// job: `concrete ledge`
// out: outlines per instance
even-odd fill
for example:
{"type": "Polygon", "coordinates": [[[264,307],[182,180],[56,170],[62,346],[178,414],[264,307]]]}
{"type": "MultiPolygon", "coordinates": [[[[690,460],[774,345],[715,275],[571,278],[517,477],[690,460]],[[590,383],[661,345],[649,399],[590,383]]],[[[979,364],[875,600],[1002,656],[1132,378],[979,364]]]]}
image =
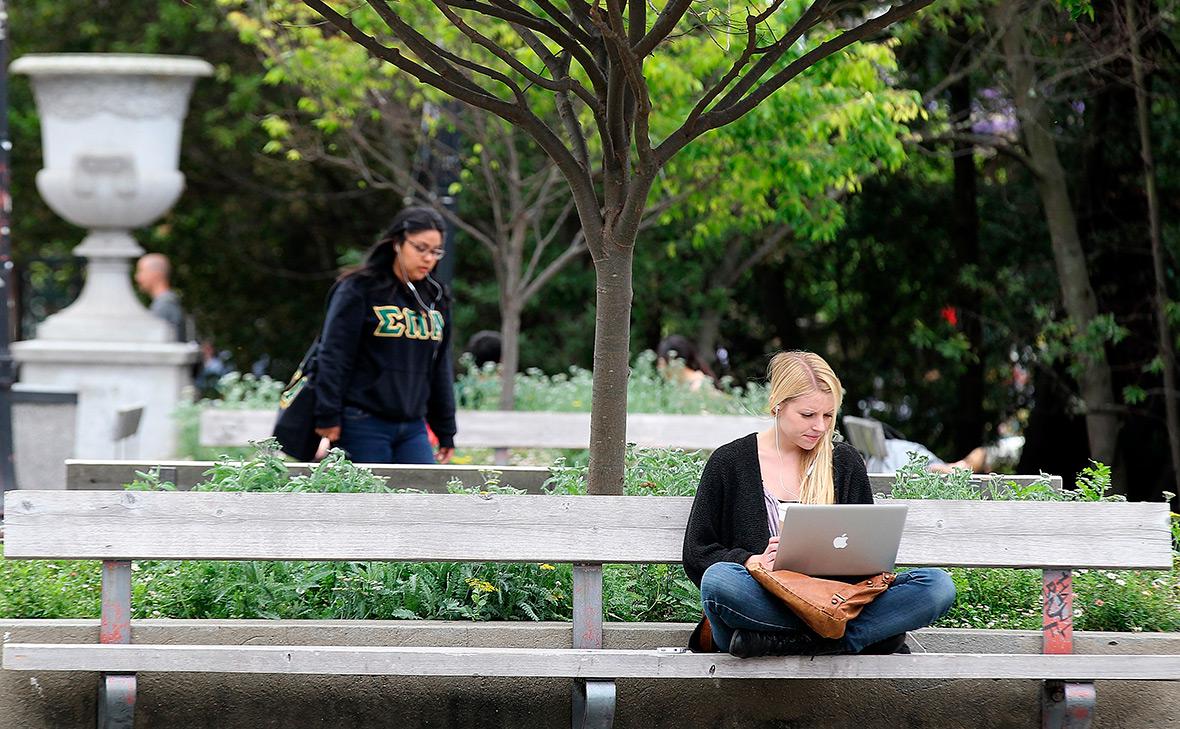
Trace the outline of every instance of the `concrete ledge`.
{"type": "MultiPolygon", "coordinates": [[[[569,727],[571,681],[560,679],[475,679],[165,674],[140,674],[137,725],[159,729],[234,727],[525,727],[531,729],[569,727]]],[[[620,680],[615,727],[723,727],[737,729],[772,727],[1040,727],[1039,681],[760,681],[620,680]]],[[[146,643],[245,644],[568,646],[571,632],[569,623],[462,623],[431,621],[378,621],[148,620],[133,622],[133,641],[146,643]]],[[[0,672],[0,728],[53,729],[94,726],[96,674],[0,672]]],[[[1096,727],[1176,727],[1180,711],[1180,686],[1172,682],[1099,681],[1096,727]]],[[[1038,652],[1041,641],[1038,632],[928,629],[914,634],[917,644],[931,651],[1038,652]]],[[[98,620],[0,620],[0,637],[7,642],[97,642],[98,620]]],[[[1180,654],[1180,634],[1074,633],[1077,653],[1180,654]]],[[[621,648],[684,645],[691,627],[683,624],[607,624],[606,647],[621,648]]]]}

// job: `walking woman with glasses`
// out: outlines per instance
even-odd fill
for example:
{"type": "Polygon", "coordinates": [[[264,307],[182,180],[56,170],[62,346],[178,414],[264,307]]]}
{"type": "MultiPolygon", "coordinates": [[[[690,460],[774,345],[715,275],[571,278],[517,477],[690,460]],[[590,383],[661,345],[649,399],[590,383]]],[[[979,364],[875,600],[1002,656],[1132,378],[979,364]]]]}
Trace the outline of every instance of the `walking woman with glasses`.
{"type": "Polygon", "coordinates": [[[456,428],[452,383],[450,294],[447,289],[430,275],[444,253],[445,222],[439,213],[426,207],[409,207],[398,213],[368,252],[362,265],[343,274],[332,289],[322,334],[314,383],[316,394],[316,432],[348,453],[355,463],[448,463],[453,453],[456,428]],[[427,422],[439,441],[438,454],[434,455],[427,433],[427,422]]]}
{"type": "Polygon", "coordinates": [[[688,522],[683,545],[683,564],[688,577],[700,587],[703,610],[716,648],[744,658],[763,655],[908,652],[905,632],[931,624],[949,610],[955,598],[955,586],[945,570],[917,569],[897,574],[895,582],[849,622],[841,639],[820,638],[781,601],[755,581],[750,568],[774,569],[782,505],[794,502],[809,504],[868,504],[874,502],[863,459],[851,445],[833,442],[835,421],[844,393],[840,382],[828,364],[815,353],[794,351],[775,354],[769,365],[769,404],[774,423],[767,430],[740,438],[713,451],[704,469],[688,522]]]}

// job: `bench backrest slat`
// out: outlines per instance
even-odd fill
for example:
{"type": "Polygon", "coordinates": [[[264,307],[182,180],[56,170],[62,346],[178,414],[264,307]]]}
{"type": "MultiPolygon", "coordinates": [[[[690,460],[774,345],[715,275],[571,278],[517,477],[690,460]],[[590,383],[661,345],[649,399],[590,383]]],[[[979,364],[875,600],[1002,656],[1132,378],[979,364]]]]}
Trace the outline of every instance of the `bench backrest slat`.
{"type": "MultiPolygon", "coordinates": [[[[486,480],[482,474],[491,471],[497,472],[502,483],[538,495],[553,471],[549,467],[532,466],[450,465],[428,464],[365,464],[376,475],[386,479],[389,488],[410,488],[432,493],[446,493],[448,483],[455,478],[469,488],[482,486],[486,480]]],[[[186,490],[196,484],[208,480],[207,472],[217,464],[213,461],[153,461],[66,459],[66,488],[70,490],[123,490],[123,486],[135,480],[137,472],[148,472],[155,468],[161,469],[161,474],[166,480],[174,479],[177,489],[186,490]]],[[[874,494],[889,494],[896,477],[892,473],[869,473],[870,485],[874,494]]],[[[1023,486],[1038,480],[1041,476],[1025,475],[1003,475],[998,477],[1001,483],[1011,481],[1023,486]]],[[[290,475],[310,473],[318,464],[286,462],[290,475]]],[[[1061,476],[1048,476],[1052,489],[1062,490],[1061,476]]],[[[980,486],[990,480],[991,476],[977,475],[972,477],[972,482],[980,486]]]]}
{"type": "MultiPolygon", "coordinates": [[[[504,411],[461,410],[455,414],[460,427],[455,439],[458,448],[514,448],[584,449],[588,447],[590,436],[590,413],[584,412],[504,411]]],[[[715,415],[644,414],[630,413],[627,417],[627,440],[644,447],[677,447],[685,449],[713,449],[719,444],[763,429],[770,420],[754,416],[715,415]]],[[[251,441],[261,440],[272,435],[277,410],[245,410],[206,408],[200,414],[199,439],[202,446],[245,446],[251,441]]]]}
{"type": "MultiPolygon", "coordinates": [[[[684,497],[594,497],[377,494],[107,492],[18,491],[6,493],[6,557],[15,558],[362,560],[654,563],[680,562],[683,532],[692,500],[684,497]]],[[[1168,569],[1171,565],[1170,533],[1166,503],[1085,503],[949,501],[908,501],[910,511],[898,559],[900,565],[1168,569]]]]}

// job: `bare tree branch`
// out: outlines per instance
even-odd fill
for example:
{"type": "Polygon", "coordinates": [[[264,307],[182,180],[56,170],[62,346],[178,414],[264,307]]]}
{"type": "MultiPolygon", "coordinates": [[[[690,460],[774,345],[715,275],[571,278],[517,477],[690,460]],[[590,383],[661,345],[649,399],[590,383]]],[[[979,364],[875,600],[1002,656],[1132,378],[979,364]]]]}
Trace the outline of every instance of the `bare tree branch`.
{"type": "MultiPolygon", "coordinates": [[[[590,169],[589,151],[584,132],[568,93],[558,92],[555,96],[557,113],[566,131],[576,159],[588,170],[590,169]]],[[[551,53],[541,40],[527,29],[517,28],[527,45],[539,56],[555,77],[569,74],[569,58],[568,54],[560,58],[551,53]]],[[[601,117],[604,112],[604,99],[594,98],[591,103],[579,95],[588,105],[596,118],[601,117]]]]}
{"type": "Polygon", "coordinates": [[[574,210],[573,200],[570,200],[555,219],[547,234],[541,235],[539,229],[540,220],[539,216],[534,218],[535,238],[533,253],[522,277],[522,281],[528,282],[532,277],[540,261],[544,251],[562,228],[569,216],[574,210]]]}
{"type": "MultiPolygon", "coordinates": [[[[646,0],[628,0],[628,40],[630,45],[629,52],[634,53],[633,47],[639,43],[644,37],[646,28],[646,13],[647,9],[646,0]]],[[[642,59],[642,56],[635,57],[642,59]]]]}
{"type": "Polygon", "coordinates": [[[550,0],[534,0],[537,6],[579,43],[588,49],[594,47],[599,41],[583,30],[579,25],[563,12],[556,7],[550,0]]]}
{"type": "Polygon", "coordinates": [[[934,134],[918,134],[906,142],[914,145],[921,149],[920,142],[945,143],[964,142],[980,147],[986,147],[1011,158],[1028,168],[1035,175],[1036,171],[1027,153],[1016,143],[1012,140],[997,134],[980,134],[964,131],[953,131],[934,134]]]}
{"type": "Polygon", "coordinates": [[[527,108],[527,101],[521,88],[508,76],[484,65],[451,52],[431,41],[402,19],[400,15],[391,9],[387,0],[368,0],[370,6],[374,8],[382,19],[399,39],[422,60],[443,75],[451,74],[486,92],[487,90],[466,79],[458,73],[455,67],[465,68],[499,83],[509,89],[520,108],[527,108]]]}
{"type": "Polygon", "coordinates": [[[775,229],[756,249],[737,266],[733,269],[729,281],[722,285],[730,289],[748,271],[760,263],[778,248],[787,237],[794,235],[794,227],[788,224],[782,224],[775,229]]]}
{"type": "Polygon", "coordinates": [[[522,295],[522,301],[529,301],[542,288],[563,268],[586,250],[584,231],[580,230],[571,242],[570,246],[555,259],[532,281],[526,287],[522,295]]]}
{"type": "MultiPolygon", "coordinates": [[[[472,85],[457,72],[442,75],[405,57],[398,49],[385,46],[359,29],[352,22],[335,11],[323,0],[302,0],[309,6],[375,56],[388,62],[419,80],[471,105],[491,112],[519,126],[535,140],[557,165],[570,185],[572,193],[586,204],[597,200],[589,170],[582,166],[549,127],[528,108],[506,102],[472,85]]],[[[372,4],[381,4],[381,0],[367,0],[372,4]]]]}
{"type": "Polygon", "coordinates": [[[652,27],[632,48],[633,53],[640,58],[646,57],[663,41],[673,32],[676,26],[691,6],[691,0],[669,0],[654,22],[652,27]]]}
{"type": "MultiPolygon", "coordinates": [[[[621,107],[618,111],[618,123],[624,127],[622,137],[630,142],[632,129],[641,167],[651,167],[652,157],[649,134],[649,121],[652,108],[647,83],[642,70],[642,60],[633,53],[622,24],[621,9],[617,4],[622,0],[608,0],[608,6],[617,8],[608,13],[608,22],[602,29],[613,57],[621,68],[627,81],[627,88],[621,91],[619,100],[621,107]]],[[[643,0],[632,0],[633,4],[643,0]]]]}
{"type": "MultiPolygon", "coordinates": [[[[691,128],[720,93],[726,90],[740,74],[757,51],[757,29],[759,24],[781,5],[783,0],[776,0],[760,15],[746,15],[746,45],[742,52],[723,76],[704,93],[687,116],[683,126],[691,128]]],[[[819,20],[818,2],[812,4],[796,22],[779,43],[790,38],[792,43],[819,20]]]]}
{"type": "Polygon", "coordinates": [[[445,0],[431,0],[434,4],[449,21],[475,43],[487,50],[519,74],[533,83],[548,90],[561,93],[573,92],[583,99],[587,104],[592,106],[597,103],[597,99],[591,91],[569,77],[548,79],[536,73],[519,61],[507,50],[472,27],[450,8],[445,0]]]}
{"type": "Polygon", "coordinates": [[[930,4],[934,0],[911,0],[906,4],[895,7],[819,45],[793,61],[740,100],[720,109],[712,110],[702,115],[695,125],[684,124],[660,144],[656,152],[660,165],[689,142],[705,132],[729,124],[747,113],[796,76],[820,61],[869,36],[882,30],[892,24],[909,17],[930,4]]]}
{"type": "Polygon", "coordinates": [[[695,120],[721,92],[726,90],[756,54],[763,56],[733,87],[728,90],[717,106],[722,109],[740,98],[767,72],[773,67],[798,39],[820,22],[824,12],[830,4],[830,0],[815,0],[794,23],[784,36],[770,46],[761,49],[757,44],[757,31],[759,26],[779,10],[785,0],[775,0],[762,13],[746,16],[746,46],[729,70],[700,100],[689,115],[689,121],[695,120]]]}
{"type": "MultiPolygon", "coordinates": [[[[318,13],[375,56],[408,73],[418,80],[468,103],[508,118],[517,118],[520,114],[520,108],[502,100],[476,85],[453,69],[444,74],[408,59],[396,48],[386,46],[362,31],[349,20],[337,12],[323,0],[302,0],[306,5],[318,13]]],[[[380,4],[379,0],[373,0],[373,4],[380,4]]]]}

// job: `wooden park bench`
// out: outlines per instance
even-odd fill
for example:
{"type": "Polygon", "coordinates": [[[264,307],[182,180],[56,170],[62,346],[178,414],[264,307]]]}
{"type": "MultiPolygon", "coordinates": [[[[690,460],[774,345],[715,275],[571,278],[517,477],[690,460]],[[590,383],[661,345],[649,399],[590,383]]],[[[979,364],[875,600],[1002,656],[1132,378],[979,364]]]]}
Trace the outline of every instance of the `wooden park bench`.
{"type": "Polygon", "coordinates": [[[602,565],[612,563],[678,563],[691,499],[680,497],[535,496],[69,491],[18,491],[6,493],[6,559],[103,559],[102,612],[99,644],[4,644],[5,671],[99,671],[99,729],[124,729],[133,723],[137,673],[179,672],[490,677],[565,677],[573,680],[574,728],[610,727],[615,713],[615,679],[858,679],[863,680],[1042,679],[1044,727],[1086,727],[1095,701],[1094,680],[1180,680],[1179,655],[1084,655],[1072,653],[1072,568],[1170,569],[1172,560],[1168,509],[1164,503],[1109,503],[912,501],[898,560],[900,565],[1036,568],[1043,569],[1043,654],[923,654],[881,656],[771,657],[741,660],[724,654],[691,654],[679,649],[602,649],[602,565]],[[573,639],[569,648],[506,648],[375,646],[148,645],[132,642],[131,601],[132,562],[137,559],[545,562],[573,563],[573,639]]]}
{"type": "MultiPolygon", "coordinates": [[[[497,463],[506,463],[506,449],[586,449],[590,440],[590,414],[585,412],[500,411],[460,410],[455,414],[459,430],[454,441],[459,449],[497,449],[497,463]]],[[[630,413],[627,419],[627,440],[642,447],[673,447],[689,450],[708,449],[766,427],[767,419],[753,416],[719,415],[677,415],[630,413]]],[[[199,444],[207,447],[244,446],[271,436],[277,412],[270,410],[246,410],[207,408],[201,411],[198,436],[199,444]]]]}

